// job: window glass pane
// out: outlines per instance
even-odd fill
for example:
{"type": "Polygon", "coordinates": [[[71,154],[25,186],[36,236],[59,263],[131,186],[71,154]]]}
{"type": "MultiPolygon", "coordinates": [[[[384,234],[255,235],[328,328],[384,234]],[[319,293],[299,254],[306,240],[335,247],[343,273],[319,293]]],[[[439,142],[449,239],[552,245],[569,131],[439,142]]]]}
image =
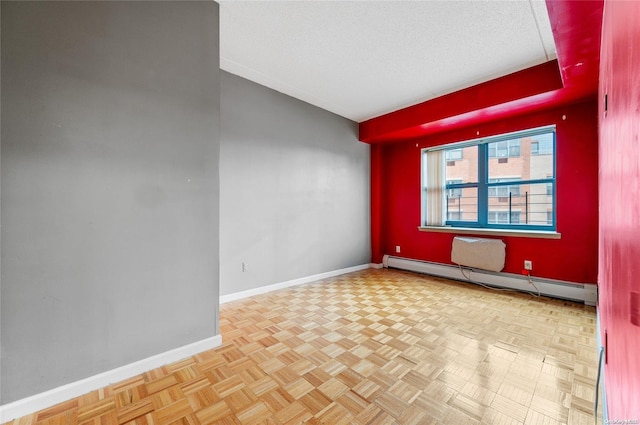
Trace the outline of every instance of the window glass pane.
{"type": "Polygon", "coordinates": [[[478,218],[478,201],[477,194],[478,192],[477,187],[458,188],[460,196],[452,197],[447,198],[446,207],[446,216],[448,221],[454,221],[477,222],[478,218]]]}
{"type": "MultiPolygon", "coordinates": [[[[551,194],[548,194],[548,185],[545,183],[536,184],[522,185],[521,189],[522,193],[521,202],[526,201],[527,217],[526,215],[527,225],[551,225],[551,218],[553,215],[553,198],[551,194]]],[[[525,210],[520,207],[523,212],[525,210]]]]}
{"type": "Polygon", "coordinates": [[[552,224],[553,206],[553,200],[552,196],[547,194],[547,183],[540,183],[538,184],[524,184],[509,186],[513,188],[517,185],[518,189],[517,194],[513,193],[511,197],[489,197],[488,206],[489,210],[488,221],[489,224],[508,224],[531,225],[548,225],[552,224]],[[511,221],[509,221],[509,212],[511,212],[511,221]]]}
{"type": "Polygon", "coordinates": [[[472,183],[478,181],[478,146],[471,146],[463,148],[445,150],[445,158],[448,158],[450,154],[456,157],[459,155],[460,160],[447,160],[445,170],[445,178],[447,182],[454,181],[458,183],[472,183]]]}
{"type": "Polygon", "coordinates": [[[527,130],[517,133],[480,140],[463,142],[440,149],[425,150],[424,163],[423,220],[426,225],[450,225],[474,228],[528,228],[552,231],[555,227],[555,203],[556,185],[554,172],[555,164],[555,131],[550,127],[539,130],[527,130]],[[430,211],[435,209],[438,219],[430,221],[426,218],[434,216],[430,211]],[[461,147],[468,143],[479,143],[471,146],[461,147]],[[479,170],[483,170],[483,176],[478,176],[479,170]],[[535,134],[540,131],[546,133],[535,134]]]}
{"type": "Polygon", "coordinates": [[[540,135],[528,136],[512,140],[488,143],[489,159],[488,169],[489,173],[489,182],[493,180],[506,179],[517,177],[522,180],[533,180],[553,177],[554,173],[553,133],[547,133],[540,135]]]}

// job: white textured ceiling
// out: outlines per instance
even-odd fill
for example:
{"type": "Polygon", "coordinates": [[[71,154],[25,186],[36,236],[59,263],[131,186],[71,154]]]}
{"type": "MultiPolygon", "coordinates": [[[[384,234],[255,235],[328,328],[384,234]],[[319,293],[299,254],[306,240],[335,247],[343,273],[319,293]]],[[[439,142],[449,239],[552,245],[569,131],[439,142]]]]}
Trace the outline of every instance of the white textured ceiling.
{"type": "Polygon", "coordinates": [[[555,47],[544,0],[504,1],[230,1],[220,1],[221,26],[220,59],[222,69],[358,122],[542,63],[555,58],[555,47]]]}

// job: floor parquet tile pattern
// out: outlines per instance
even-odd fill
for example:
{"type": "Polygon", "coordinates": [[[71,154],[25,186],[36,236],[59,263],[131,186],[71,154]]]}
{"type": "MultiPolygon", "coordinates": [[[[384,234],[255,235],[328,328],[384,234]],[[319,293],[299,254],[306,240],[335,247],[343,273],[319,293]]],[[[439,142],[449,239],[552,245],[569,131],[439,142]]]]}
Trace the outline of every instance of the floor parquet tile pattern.
{"type": "Polygon", "coordinates": [[[469,284],[394,270],[371,269],[221,305],[220,327],[224,345],[8,423],[9,425],[196,424],[320,424],[339,425],[448,424],[544,425],[596,423],[593,414],[597,368],[595,309],[579,304],[522,294],[494,291],[469,284]]]}

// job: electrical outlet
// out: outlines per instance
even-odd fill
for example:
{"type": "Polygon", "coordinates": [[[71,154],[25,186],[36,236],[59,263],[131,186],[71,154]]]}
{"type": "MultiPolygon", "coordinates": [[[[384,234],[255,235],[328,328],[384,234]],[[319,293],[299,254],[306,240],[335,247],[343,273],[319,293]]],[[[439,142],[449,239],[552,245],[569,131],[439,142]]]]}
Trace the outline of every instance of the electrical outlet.
{"type": "Polygon", "coordinates": [[[532,261],[530,260],[524,260],[524,269],[529,271],[532,270],[532,261]]]}
{"type": "Polygon", "coordinates": [[[401,250],[400,246],[396,246],[396,253],[400,253],[401,251],[401,250]]]}
{"type": "Polygon", "coordinates": [[[246,272],[248,271],[248,267],[247,263],[243,262],[242,263],[242,272],[246,272]]]}

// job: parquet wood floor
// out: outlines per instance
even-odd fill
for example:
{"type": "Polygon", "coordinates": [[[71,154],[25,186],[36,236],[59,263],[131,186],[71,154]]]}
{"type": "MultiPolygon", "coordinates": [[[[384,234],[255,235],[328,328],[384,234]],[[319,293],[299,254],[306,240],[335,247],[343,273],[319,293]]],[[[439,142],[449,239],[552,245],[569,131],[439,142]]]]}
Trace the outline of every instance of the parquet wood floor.
{"type": "Polygon", "coordinates": [[[13,425],[42,424],[233,424],[238,425],[271,424],[456,424],[542,424],[595,424],[592,410],[597,369],[594,308],[563,301],[495,291],[442,279],[391,270],[367,270],[222,305],[221,309],[223,346],[148,372],[9,423],[13,425]]]}

